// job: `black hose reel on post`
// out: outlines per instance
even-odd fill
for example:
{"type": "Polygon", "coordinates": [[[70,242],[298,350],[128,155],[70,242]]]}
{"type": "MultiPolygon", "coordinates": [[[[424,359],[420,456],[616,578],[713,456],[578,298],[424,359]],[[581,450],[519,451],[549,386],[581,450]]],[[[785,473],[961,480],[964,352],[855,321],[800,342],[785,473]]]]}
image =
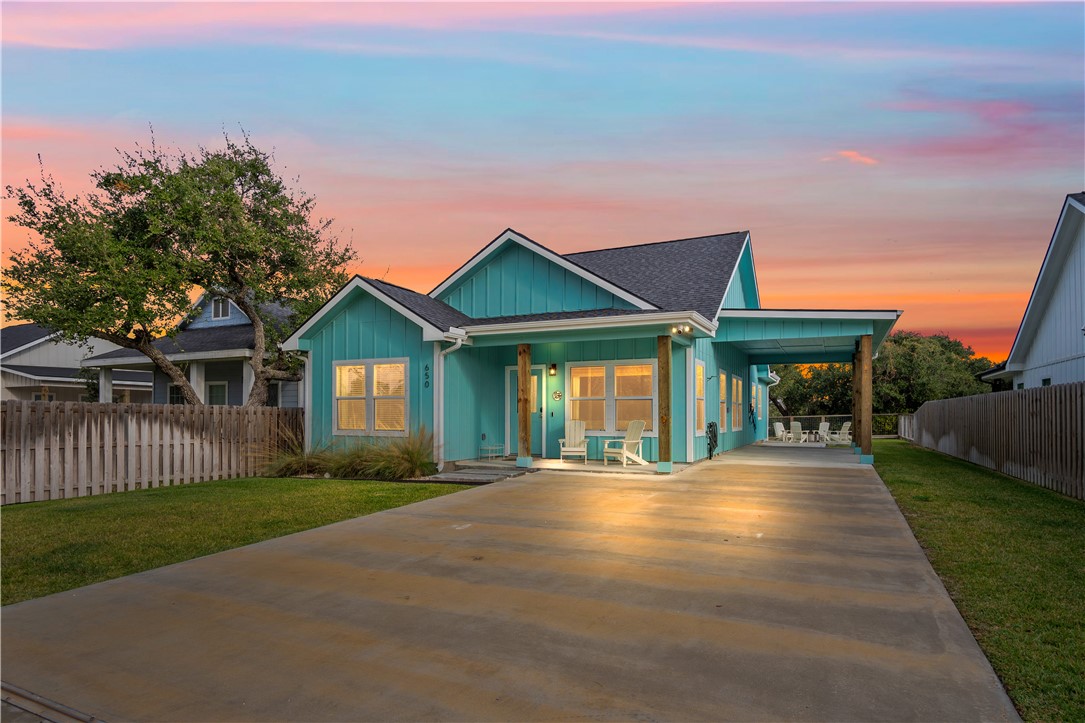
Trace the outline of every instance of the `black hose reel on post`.
{"type": "Polygon", "coordinates": [[[714,453],[718,448],[718,424],[713,421],[708,421],[706,428],[706,437],[709,459],[712,459],[714,453]]]}

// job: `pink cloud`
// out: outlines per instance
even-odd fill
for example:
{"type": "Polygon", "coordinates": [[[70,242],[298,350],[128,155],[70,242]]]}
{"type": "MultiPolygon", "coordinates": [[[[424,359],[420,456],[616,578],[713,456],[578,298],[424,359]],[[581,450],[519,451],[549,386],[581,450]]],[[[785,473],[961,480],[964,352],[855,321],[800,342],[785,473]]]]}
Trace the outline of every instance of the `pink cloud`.
{"type": "Polygon", "coordinates": [[[831,156],[825,157],[820,160],[825,161],[831,161],[839,159],[847,160],[848,162],[863,165],[878,165],[880,161],[870,156],[865,155],[855,150],[840,150],[831,156]]]}

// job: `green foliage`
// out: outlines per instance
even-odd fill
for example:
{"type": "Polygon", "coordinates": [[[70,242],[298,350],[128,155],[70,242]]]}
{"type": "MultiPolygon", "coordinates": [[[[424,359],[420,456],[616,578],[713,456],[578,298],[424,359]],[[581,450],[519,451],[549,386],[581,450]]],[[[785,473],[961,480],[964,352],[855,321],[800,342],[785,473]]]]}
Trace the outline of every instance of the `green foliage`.
{"type": "Polygon", "coordinates": [[[5,605],[182,561],[466,489],[461,485],[312,479],[249,479],[218,481],[45,502],[3,506],[0,510],[2,526],[2,601],[5,605]]]}
{"type": "MultiPolygon", "coordinates": [[[[977,380],[974,375],[992,366],[990,359],[975,356],[971,349],[958,340],[939,334],[927,336],[915,332],[899,331],[886,338],[873,365],[873,413],[912,413],[926,401],[985,393],[991,390],[989,386],[977,380]]],[[[776,365],[772,368],[781,378],[781,382],[771,389],[772,396],[781,398],[790,415],[848,414],[851,410],[852,386],[852,366],[848,364],[803,365],[776,365]]]]}
{"type": "Polygon", "coordinates": [[[268,461],[263,473],[270,476],[323,475],[345,479],[360,479],[397,480],[422,477],[436,473],[437,469],[433,459],[433,437],[424,427],[406,437],[354,445],[350,444],[334,448],[327,448],[306,452],[301,445],[290,445],[289,450],[268,461]]]}
{"type": "Polygon", "coordinates": [[[893,495],[934,567],[1025,720],[1068,722],[1085,718],[1085,503],[971,464],[897,441],[876,440],[875,467],[893,495]]]}

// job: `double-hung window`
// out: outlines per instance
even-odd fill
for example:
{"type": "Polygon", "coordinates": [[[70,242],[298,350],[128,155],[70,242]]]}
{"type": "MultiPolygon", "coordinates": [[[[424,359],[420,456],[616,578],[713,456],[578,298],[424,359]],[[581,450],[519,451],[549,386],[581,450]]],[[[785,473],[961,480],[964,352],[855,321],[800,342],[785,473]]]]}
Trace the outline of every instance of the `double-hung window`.
{"type": "Polygon", "coordinates": [[[626,432],[631,420],[645,420],[645,433],[654,430],[657,403],[655,382],[656,366],[653,360],[633,361],[619,361],[572,363],[568,364],[569,390],[566,408],[567,419],[585,421],[586,433],[598,435],[619,434],[626,432]]]}
{"type": "Polygon", "coordinates": [[[212,301],[212,319],[216,320],[221,319],[226,319],[230,317],[230,303],[228,299],[221,297],[215,297],[212,301]]]}
{"type": "Polygon", "coordinates": [[[727,382],[728,378],[727,374],[723,369],[718,370],[719,390],[719,405],[720,433],[729,431],[727,395],[727,382]]]}
{"type": "Polygon", "coordinates": [[[334,395],[335,433],[374,436],[406,436],[408,420],[407,393],[408,359],[381,359],[340,362],[334,365],[334,395]]]}
{"type": "Polygon", "coordinates": [[[695,408],[695,426],[696,434],[701,435],[705,434],[705,364],[698,359],[695,364],[695,400],[694,404],[695,408]]]}
{"type": "Polygon", "coordinates": [[[731,401],[732,413],[732,431],[740,431],[743,427],[743,397],[744,381],[738,374],[732,376],[732,397],[731,401]]]}

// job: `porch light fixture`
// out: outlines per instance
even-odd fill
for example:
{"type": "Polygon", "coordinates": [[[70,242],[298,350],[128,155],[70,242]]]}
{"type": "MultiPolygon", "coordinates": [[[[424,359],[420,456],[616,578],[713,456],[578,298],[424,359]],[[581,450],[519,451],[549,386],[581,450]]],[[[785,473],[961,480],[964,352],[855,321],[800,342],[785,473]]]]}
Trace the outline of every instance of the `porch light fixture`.
{"type": "Polygon", "coordinates": [[[556,363],[550,363],[548,371],[549,376],[553,377],[557,375],[557,367],[556,363]]]}

